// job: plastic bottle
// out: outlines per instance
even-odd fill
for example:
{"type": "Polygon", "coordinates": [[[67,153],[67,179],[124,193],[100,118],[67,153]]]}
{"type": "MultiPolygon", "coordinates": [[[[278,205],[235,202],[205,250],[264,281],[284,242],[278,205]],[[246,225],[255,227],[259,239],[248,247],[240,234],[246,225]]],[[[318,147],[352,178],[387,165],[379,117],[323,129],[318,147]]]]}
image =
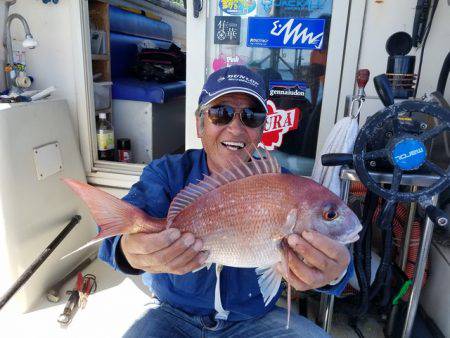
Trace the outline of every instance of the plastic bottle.
{"type": "Polygon", "coordinates": [[[115,145],[114,138],[114,131],[112,126],[106,117],[106,113],[99,113],[99,118],[97,132],[98,155],[98,159],[101,160],[114,161],[114,143],[115,145]]]}
{"type": "Polygon", "coordinates": [[[131,163],[132,159],[131,148],[131,143],[130,139],[126,138],[117,139],[118,161],[121,162],[131,163]]]}

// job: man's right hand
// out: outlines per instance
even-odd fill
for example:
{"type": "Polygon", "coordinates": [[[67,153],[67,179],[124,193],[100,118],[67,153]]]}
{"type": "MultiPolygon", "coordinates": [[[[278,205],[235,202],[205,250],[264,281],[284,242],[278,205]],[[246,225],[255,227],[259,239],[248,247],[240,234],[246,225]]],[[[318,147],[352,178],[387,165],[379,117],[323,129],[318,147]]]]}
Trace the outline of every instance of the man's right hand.
{"type": "Polygon", "coordinates": [[[201,240],[196,238],[190,233],[185,233],[181,235],[178,229],[172,228],[156,233],[140,233],[123,235],[120,241],[120,245],[126,259],[133,268],[142,270],[152,273],[158,273],[185,274],[199,268],[203,265],[209,254],[208,252],[202,251],[203,245],[201,240]]]}

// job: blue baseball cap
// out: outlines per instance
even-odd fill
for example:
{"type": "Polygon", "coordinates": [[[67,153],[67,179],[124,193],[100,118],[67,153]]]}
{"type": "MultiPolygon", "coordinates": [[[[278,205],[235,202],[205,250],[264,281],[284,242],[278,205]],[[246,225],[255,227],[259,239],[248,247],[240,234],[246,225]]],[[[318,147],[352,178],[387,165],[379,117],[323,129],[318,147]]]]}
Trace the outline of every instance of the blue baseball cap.
{"type": "Polygon", "coordinates": [[[267,107],[266,103],[267,99],[267,93],[265,83],[262,77],[247,67],[240,65],[234,65],[216,71],[209,76],[204,85],[198,101],[199,106],[203,106],[206,105],[215,99],[224,95],[232,93],[244,93],[256,98],[267,114],[267,107]]]}

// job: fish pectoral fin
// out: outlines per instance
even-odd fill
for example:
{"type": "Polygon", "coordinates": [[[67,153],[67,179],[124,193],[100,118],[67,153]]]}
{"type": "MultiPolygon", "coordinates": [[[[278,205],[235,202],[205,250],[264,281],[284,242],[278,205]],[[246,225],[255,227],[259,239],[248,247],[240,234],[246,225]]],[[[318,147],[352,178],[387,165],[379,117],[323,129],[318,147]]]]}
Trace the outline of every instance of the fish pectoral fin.
{"type": "Polygon", "coordinates": [[[265,306],[266,306],[270,303],[277,293],[280,287],[282,278],[281,274],[278,273],[274,265],[273,266],[263,267],[256,268],[255,271],[258,276],[258,282],[265,306]]]}
{"type": "Polygon", "coordinates": [[[193,270],[192,273],[194,273],[199,271],[206,267],[209,270],[211,267],[213,263],[208,263],[202,266],[197,269],[193,270]]]}
{"type": "Polygon", "coordinates": [[[282,230],[285,235],[289,235],[293,233],[297,221],[298,213],[298,209],[291,209],[287,216],[286,217],[286,222],[283,226],[283,228],[282,230]]]}

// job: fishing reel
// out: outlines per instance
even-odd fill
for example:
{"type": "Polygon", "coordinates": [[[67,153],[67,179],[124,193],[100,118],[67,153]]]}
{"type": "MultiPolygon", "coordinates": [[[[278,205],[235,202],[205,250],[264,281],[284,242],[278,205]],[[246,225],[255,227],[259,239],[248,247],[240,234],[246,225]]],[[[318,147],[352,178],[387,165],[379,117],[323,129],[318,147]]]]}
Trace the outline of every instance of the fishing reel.
{"type": "Polygon", "coordinates": [[[448,223],[448,217],[445,212],[431,204],[431,198],[450,186],[450,169],[439,166],[430,159],[427,150],[426,143],[446,131],[450,130],[450,110],[430,102],[408,100],[394,105],[392,93],[390,89],[388,80],[385,75],[378,75],[374,80],[377,91],[386,108],[369,117],[364,125],[360,130],[356,140],[352,154],[326,154],[322,156],[322,165],[327,166],[349,165],[354,168],[361,182],[372,192],[386,200],[385,206],[380,217],[380,228],[387,229],[395,211],[396,202],[418,202],[424,209],[428,217],[439,227],[446,227],[448,223]],[[402,191],[400,187],[403,174],[424,174],[436,176],[433,184],[425,188],[415,191],[402,191]],[[377,182],[374,178],[374,169],[392,172],[392,180],[390,185],[385,186],[377,182]],[[424,120],[433,120],[436,124],[430,127],[424,120]],[[414,114],[419,114],[422,118],[418,120],[413,118],[414,114]]]}

